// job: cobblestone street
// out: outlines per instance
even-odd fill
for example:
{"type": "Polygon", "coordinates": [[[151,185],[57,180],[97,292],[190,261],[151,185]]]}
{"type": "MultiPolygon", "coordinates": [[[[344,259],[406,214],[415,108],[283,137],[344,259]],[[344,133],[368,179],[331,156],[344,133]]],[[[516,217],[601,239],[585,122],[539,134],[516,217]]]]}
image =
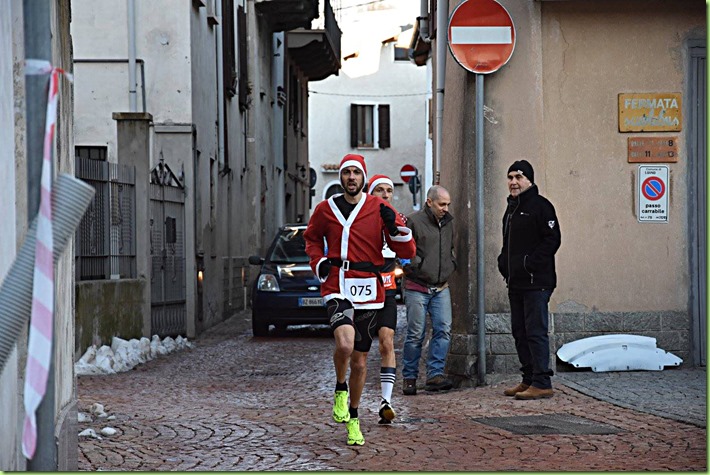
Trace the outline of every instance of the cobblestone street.
{"type": "MultiPolygon", "coordinates": [[[[420,392],[416,397],[401,396],[401,372],[397,378],[393,401],[398,416],[390,427],[377,425],[377,405],[379,401],[379,360],[375,342],[370,355],[368,377],[359,415],[366,444],[361,447],[347,447],[345,426],[334,423],[330,417],[334,384],[331,337],[326,329],[301,328],[262,338],[252,338],[247,314],[239,314],[195,339],[195,348],[154,360],[126,373],[109,376],[81,376],[78,381],[79,410],[85,412],[92,403],[101,403],[115,420],[96,419],[79,425],[79,429],[115,427],[117,434],[100,439],[80,437],[79,464],[80,470],[210,470],[233,471],[260,470],[480,471],[706,471],[706,428],[612,404],[580,393],[557,378],[555,398],[537,401],[520,401],[502,396],[502,389],[517,378],[486,387],[458,389],[443,393],[420,392]],[[516,433],[484,423],[479,418],[506,418],[537,415],[584,418],[588,426],[612,429],[596,433],[516,433]]],[[[404,328],[398,328],[399,349],[404,328]]]]}

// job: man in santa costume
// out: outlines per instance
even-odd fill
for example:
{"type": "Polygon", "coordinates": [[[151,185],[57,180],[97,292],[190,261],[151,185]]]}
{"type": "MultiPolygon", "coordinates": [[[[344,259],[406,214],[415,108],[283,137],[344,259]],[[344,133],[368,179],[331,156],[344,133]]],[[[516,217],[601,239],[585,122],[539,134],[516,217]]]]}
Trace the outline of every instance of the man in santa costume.
{"type": "Polygon", "coordinates": [[[333,196],[317,205],[311,217],[304,236],[311,267],[321,282],[321,293],[326,304],[335,341],[334,362],[336,378],[333,413],[334,421],[347,423],[348,445],[364,445],[364,439],[359,425],[358,408],[365,381],[367,355],[378,328],[377,311],[384,306],[385,291],[380,271],[385,262],[381,251],[385,243],[398,255],[405,258],[415,257],[416,247],[410,231],[394,209],[382,199],[362,192],[368,182],[364,157],[349,153],[341,160],[339,174],[344,193],[333,196]],[[346,380],[348,366],[350,366],[349,390],[350,402],[348,406],[348,384],[346,380]]]}
{"type": "MultiPolygon", "coordinates": [[[[396,296],[397,290],[395,270],[397,262],[395,253],[385,244],[382,251],[385,263],[381,270],[385,289],[385,298],[384,307],[378,311],[378,343],[381,360],[380,376],[381,388],[381,400],[378,413],[380,417],[379,424],[390,424],[395,417],[395,412],[392,407],[391,402],[392,393],[396,377],[396,361],[394,349],[394,339],[397,321],[397,311],[396,296]]],[[[371,178],[368,185],[368,194],[382,198],[389,203],[394,195],[394,185],[391,179],[386,175],[378,174],[371,178]]],[[[398,213],[406,225],[407,218],[403,214],[398,213]]]]}

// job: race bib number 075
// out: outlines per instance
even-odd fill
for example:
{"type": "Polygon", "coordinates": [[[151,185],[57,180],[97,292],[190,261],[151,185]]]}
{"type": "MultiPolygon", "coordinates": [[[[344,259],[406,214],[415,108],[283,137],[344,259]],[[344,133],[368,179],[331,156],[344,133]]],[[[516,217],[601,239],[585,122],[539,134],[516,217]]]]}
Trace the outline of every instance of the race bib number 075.
{"type": "Polygon", "coordinates": [[[375,299],[377,295],[376,278],[372,277],[373,278],[345,278],[345,287],[344,292],[347,298],[353,302],[367,302],[375,299]]]}

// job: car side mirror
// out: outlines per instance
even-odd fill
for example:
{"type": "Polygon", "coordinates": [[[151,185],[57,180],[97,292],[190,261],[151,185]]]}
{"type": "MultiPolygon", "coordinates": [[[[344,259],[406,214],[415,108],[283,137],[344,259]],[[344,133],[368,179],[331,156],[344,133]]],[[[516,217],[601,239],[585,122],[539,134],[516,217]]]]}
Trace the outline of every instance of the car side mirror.
{"type": "Polygon", "coordinates": [[[251,265],[262,265],[265,261],[265,259],[259,256],[250,256],[248,259],[248,260],[251,265]]]}

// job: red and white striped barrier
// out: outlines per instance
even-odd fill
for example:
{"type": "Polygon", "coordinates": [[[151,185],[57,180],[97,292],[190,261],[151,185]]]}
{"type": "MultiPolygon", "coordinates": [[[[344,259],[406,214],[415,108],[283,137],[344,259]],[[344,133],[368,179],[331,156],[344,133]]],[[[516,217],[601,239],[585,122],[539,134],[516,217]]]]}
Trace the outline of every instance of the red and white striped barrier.
{"type": "Polygon", "coordinates": [[[49,62],[38,60],[26,60],[26,75],[49,74],[50,78],[47,107],[41,180],[41,195],[37,226],[31,319],[28,342],[28,351],[24,391],[25,414],[22,441],[22,454],[30,460],[34,456],[37,441],[36,412],[45,394],[52,355],[53,318],[54,314],[54,278],[51,192],[52,182],[52,152],[56,122],[59,74],[65,74],[70,81],[72,76],[57,68],[53,68],[49,62]]]}

